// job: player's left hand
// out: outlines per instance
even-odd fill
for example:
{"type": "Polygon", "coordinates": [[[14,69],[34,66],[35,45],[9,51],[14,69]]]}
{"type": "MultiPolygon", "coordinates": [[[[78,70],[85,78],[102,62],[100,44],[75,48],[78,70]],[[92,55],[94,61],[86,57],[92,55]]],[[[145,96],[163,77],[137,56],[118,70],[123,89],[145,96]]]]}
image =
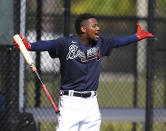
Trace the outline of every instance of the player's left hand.
{"type": "Polygon", "coordinates": [[[153,34],[148,31],[144,30],[143,28],[143,31],[138,23],[136,24],[137,26],[137,30],[136,34],[138,38],[138,40],[142,40],[142,39],[150,37],[155,37],[153,34]]]}

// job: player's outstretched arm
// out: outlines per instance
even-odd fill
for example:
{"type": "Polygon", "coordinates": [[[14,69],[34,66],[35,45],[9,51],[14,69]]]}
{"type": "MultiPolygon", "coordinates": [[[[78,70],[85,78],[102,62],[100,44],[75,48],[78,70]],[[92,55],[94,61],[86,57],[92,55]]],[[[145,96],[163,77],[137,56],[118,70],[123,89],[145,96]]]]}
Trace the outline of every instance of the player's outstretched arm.
{"type": "MultiPolygon", "coordinates": [[[[35,42],[31,43],[30,43],[20,34],[19,33],[20,38],[21,38],[23,43],[25,46],[27,50],[32,51],[48,51],[53,48],[55,41],[56,40],[52,40],[42,41],[43,40],[35,42]]],[[[19,44],[14,40],[13,39],[13,43],[18,50],[20,50],[19,44]]]]}
{"type": "Polygon", "coordinates": [[[136,33],[138,40],[141,40],[145,38],[151,37],[155,37],[153,34],[148,31],[147,31],[143,29],[142,30],[140,26],[137,22],[136,26],[137,24],[137,32],[136,33]]]}
{"type": "MultiPolygon", "coordinates": [[[[19,35],[23,42],[27,50],[31,50],[31,45],[20,33],[19,35]]],[[[19,44],[14,40],[13,39],[13,43],[18,50],[20,50],[19,44]]]]}

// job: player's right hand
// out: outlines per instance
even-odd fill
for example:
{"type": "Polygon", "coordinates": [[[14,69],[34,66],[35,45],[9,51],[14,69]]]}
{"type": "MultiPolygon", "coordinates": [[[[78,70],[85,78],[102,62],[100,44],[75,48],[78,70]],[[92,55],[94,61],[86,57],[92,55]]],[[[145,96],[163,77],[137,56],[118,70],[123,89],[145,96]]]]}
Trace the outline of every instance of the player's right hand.
{"type": "MultiPolygon", "coordinates": [[[[27,50],[31,50],[31,45],[20,33],[19,35],[23,42],[27,50]]],[[[19,44],[14,40],[13,39],[13,43],[18,50],[20,50],[19,44]]]]}

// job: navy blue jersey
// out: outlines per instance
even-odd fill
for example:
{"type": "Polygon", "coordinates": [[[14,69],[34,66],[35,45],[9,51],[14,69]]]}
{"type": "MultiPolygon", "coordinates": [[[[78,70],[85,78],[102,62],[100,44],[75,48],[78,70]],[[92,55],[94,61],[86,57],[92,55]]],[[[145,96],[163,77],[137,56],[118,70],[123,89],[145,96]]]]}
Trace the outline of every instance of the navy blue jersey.
{"type": "Polygon", "coordinates": [[[83,45],[83,44],[78,37],[74,35],[75,36],[65,37],[59,38],[55,40],[44,41],[40,41],[32,43],[31,42],[32,51],[49,51],[50,56],[53,58],[58,58],[60,59],[61,69],[60,67],[61,75],[61,89],[64,90],[86,91],[96,91],[98,87],[99,78],[102,59],[103,56],[109,56],[113,48],[115,48],[126,45],[130,43],[135,42],[138,40],[136,35],[118,37],[114,38],[107,38],[100,36],[97,42],[95,41],[90,41],[90,44],[87,46],[83,45]]]}

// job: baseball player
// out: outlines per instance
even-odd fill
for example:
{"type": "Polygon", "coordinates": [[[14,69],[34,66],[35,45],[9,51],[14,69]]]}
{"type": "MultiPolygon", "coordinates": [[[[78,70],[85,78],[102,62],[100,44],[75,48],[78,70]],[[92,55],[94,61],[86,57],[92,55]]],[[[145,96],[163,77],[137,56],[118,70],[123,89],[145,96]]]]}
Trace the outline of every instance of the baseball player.
{"type": "MultiPolygon", "coordinates": [[[[75,24],[76,34],[68,37],[62,37],[55,40],[39,41],[32,43],[27,42],[25,38],[20,35],[27,49],[31,51],[48,51],[51,57],[60,59],[61,69],[60,67],[61,75],[61,83],[59,105],[60,113],[58,117],[58,123],[56,129],[58,131],[99,131],[100,129],[101,117],[97,100],[97,95],[96,91],[98,87],[100,71],[103,56],[110,56],[112,49],[127,45],[131,43],[136,42],[145,38],[150,37],[155,37],[147,31],[141,29],[139,24],[137,24],[137,33],[129,36],[122,36],[114,38],[107,38],[99,35],[100,29],[98,23],[94,15],[88,14],[82,14],[76,19],[75,24]]],[[[14,41],[15,46],[19,49],[19,45],[14,41]]]]}

